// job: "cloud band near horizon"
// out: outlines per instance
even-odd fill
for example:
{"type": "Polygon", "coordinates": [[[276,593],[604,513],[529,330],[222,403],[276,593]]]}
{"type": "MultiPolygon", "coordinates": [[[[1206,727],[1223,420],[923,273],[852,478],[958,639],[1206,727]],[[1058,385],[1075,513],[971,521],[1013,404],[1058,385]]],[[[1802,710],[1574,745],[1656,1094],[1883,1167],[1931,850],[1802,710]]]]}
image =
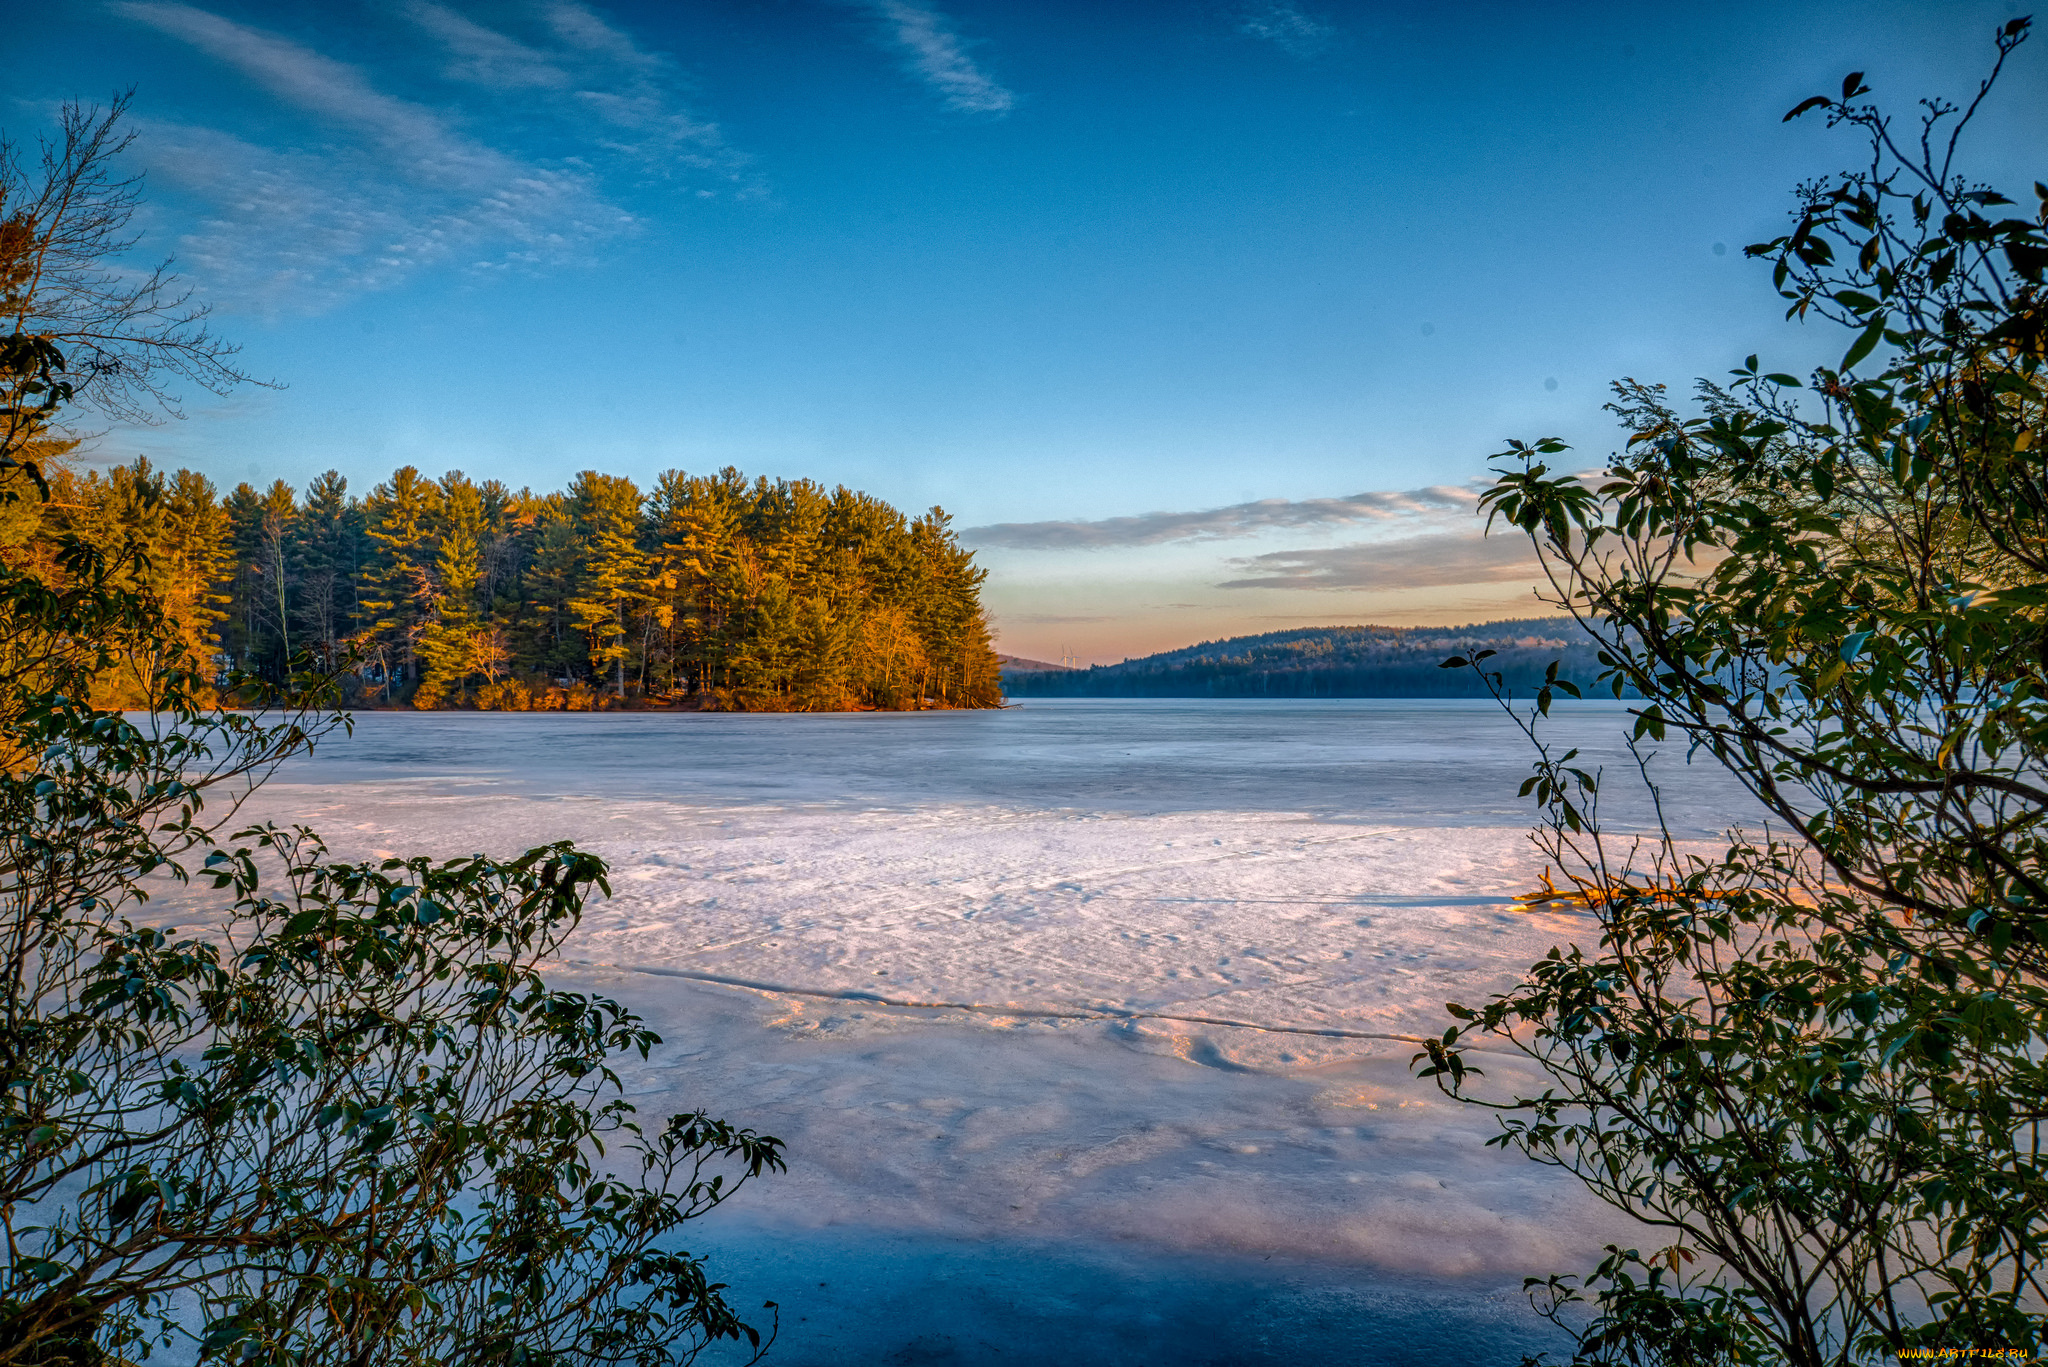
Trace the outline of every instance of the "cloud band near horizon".
{"type": "Polygon", "coordinates": [[[1022,550],[1073,550],[1147,546],[1182,541],[1207,541],[1255,535],[1270,530],[1381,523],[1398,518],[1470,513],[1478,506],[1478,491],[1470,486],[1435,485],[1408,491],[1369,491],[1345,497],[1296,500],[1273,498],[1190,512],[1160,512],[1092,520],[1066,520],[993,524],[965,529],[961,537],[975,546],[1022,550]]]}
{"type": "Polygon", "coordinates": [[[1533,585],[1542,578],[1541,565],[1528,538],[1514,531],[1490,535],[1472,531],[1438,533],[1342,546],[1279,551],[1230,562],[1248,574],[1215,585],[1222,589],[1394,590],[1508,581],[1527,575],[1533,585]]]}

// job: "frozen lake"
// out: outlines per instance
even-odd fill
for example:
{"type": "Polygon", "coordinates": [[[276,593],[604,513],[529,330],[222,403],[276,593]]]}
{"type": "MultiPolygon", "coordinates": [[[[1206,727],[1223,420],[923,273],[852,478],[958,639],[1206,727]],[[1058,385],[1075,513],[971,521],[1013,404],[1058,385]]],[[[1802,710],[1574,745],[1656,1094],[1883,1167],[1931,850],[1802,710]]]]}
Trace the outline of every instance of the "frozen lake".
{"type": "MultiPolygon", "coordinates": [[[[1493,1123],[1408,1078],[1409,1036],[1442,1032],[1444,1000],[1479,1000],[1590,923],[1511,907],[1541,868],[1524,837],[1530,810],[1513,796],[1530,760],[1521,738],[1489,702],[1037,700],[1001,712],[790,716],[675,714],[369,714],[263,789],[254,814],[315,825],[339,854],[506,852],[571,837],[611,862],[616,896],[591,910],[556,978],[624,998],[669,1042],[625,1081],[644,1112],[703,1107],[787,1139],[791,1172],[751,1189],[692,1234],[745,1304],[783,1305],[778,1363],[1018,1362],[1127,1363],[1515,1360],[1552,1342],[1518,1295],[1523,1274],[1583,1270],[1608,1238],[1636,1236],[1567,1181],[1481,1146],[1493,1123]]],[[[1679,768],[1668,754],[1667,811],[1686,835],[1712,836],[1743,804],[1719,771],[1679,768]]],[[[1599,762],[1629,767],[1619,704],[1560,707],[1554,732],[1599,762]]]]}

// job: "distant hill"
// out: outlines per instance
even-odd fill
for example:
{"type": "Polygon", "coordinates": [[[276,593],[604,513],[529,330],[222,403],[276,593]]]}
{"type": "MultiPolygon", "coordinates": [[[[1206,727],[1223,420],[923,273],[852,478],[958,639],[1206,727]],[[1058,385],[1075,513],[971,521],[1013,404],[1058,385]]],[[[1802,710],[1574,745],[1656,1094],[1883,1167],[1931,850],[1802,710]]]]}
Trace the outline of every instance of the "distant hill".
{"type": "Polygon", "coordinates": [[[999,653],[996,657],[1001,671],[1006,675],[1013,672],[1021,673],[1062,672],[1070,671],[1073,667],[1068,665],[1042,661],[999,653]]]}
{"type": "Polygon", "coordinates": [[[1485,697],[1483,686],[1468,670],[1445,670],[1438,666],[1449,657],[1490,648],[1498,653],[1486,662],[1519,693],[1532,692],[1550,661],[1561,660],[1560,674],[1591,694],[1599,671],[1595,651],[1568,619],[1538,617],[1452,627],[1409,628],[1369,625],[1303,628],[1213,641],[1105,666],[1071,670],[1002,666],[1003,687],[1010,697],[1485,697]]]}

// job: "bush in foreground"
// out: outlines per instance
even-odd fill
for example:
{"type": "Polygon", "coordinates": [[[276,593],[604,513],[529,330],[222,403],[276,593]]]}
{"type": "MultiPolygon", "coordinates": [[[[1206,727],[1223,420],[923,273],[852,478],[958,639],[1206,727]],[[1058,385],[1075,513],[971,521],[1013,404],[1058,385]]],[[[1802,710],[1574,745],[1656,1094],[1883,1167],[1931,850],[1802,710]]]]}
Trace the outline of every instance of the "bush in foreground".
{"type": "Polygon", "coordinates": [[[2048,187],[2027,210],[1955,171],[1957,140],[2029,26],[2018,19],[1998,30],[1998,66],[1968,108],[1929,103],[1918,136],[1901,140],[1856,76],[1800,106],[1868,136],[1865,168],[1802,189],[1794,230],[1749,252],[1768,261],[1792,315],[1844,327],[1846,354],[1805,381],[1748,362],[1683,416],[1657,386],[1618,385],[1628,451],[1594,479],[1551,470],[1562,443],[1516,444],[1485,506],[1536,541],[1556,595],[1598,644],[1607,683],[1639,694],[1635,740],[1678,738],[1740,779],[1772,823],[1710,857],[1687,850],[1665,828],[1621,838],[1600,828],[1601,775],[1539,739],[1553,686],[1522,717],[1540,754],[1525,790],[1545,813],[1539,843],[1600,926],[1598,946],[1555,950],[1516,989],[1469,1010],[1418,1061],[1452,1095],[1502,1109],[1501,1144],[1574,1174],[1599,1196],[1658,1232],[1651,1251],[1613,1246],[1589,1277],[1532,1281],[1538,1308],[1573,1326],[1582,1363],[1853,1363],[1964,1349],[2034,1356],[2048,1343],[2042,1262],[2048,1231],[2048,1073],[2048,385],[2045,381],[2048,187]],[[1539,1096],[1490,1093],[1470,1048],[1477,1039],[1533,1059],[1551,1084],[1539,1096]]]}
{"type": "MultiPolygon", "coordinates": [[[[610,1064],[660,1041],[615,1001],[551,990],[536,970],[559,948],[606,872],[596,858],[559,843],[517,857],[333,862],[310,829],[233,828],[238,806],[277,764],[343,722],[313,705],[330,681],[304,675],[248,698],[297,701],[283,709],[224,711],[195,671],[191,636],[162,593],[146,540],[67,537],[27,564],[0,556],[0,1299],[0,1364],[112,1364],[180,1343],[204,1362],[284,1364],[674,1364],[723,1339],[762,1345],[697,1258],[672,1248],[678,1228],[781,1162],[781,1143],[696,1112],[643,1132],[610,1064]],[[91,702],[117,666],[140,716],[91,702]],[[169,892],[190,934],[145,913],[169,892]]],[[[67,349],[66,320],[10,294],[15,331],[0,344],[0,514],[48,498],[38,460],[66,403],[92,400],[96,357],[223,357],[159,274],[142,282],[136,336],[67,349]]],[[[103,175],[112,118],[69,109],[44,171],[73,190],[49,217],[23,216],[20,169],[7,149],[0,288],[26,278],[7,263],[42,253],[87,283],[127,187],[103,175]],[[67,225],[64,204],[99,216],[67,225]]],[[[130,384],[101,406],[160,396],[130,384]]]]}

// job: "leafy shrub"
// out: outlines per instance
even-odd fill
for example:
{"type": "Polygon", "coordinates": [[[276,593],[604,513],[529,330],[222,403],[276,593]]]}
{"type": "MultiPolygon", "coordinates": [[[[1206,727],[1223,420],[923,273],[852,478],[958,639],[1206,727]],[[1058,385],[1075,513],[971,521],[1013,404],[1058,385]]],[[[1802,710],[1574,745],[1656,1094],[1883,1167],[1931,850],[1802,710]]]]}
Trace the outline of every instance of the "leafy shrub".
{"type": "MultiPolygon", "coordinates": [[[[271,771],[346,722],[318,705],[335,681],[301,674],[280,689],[229,681],[244,710],[221,709],[162,588],[148,535],[57,536],[40,559],[0,556],[0,1344],[0,1364],[108,1364],[181,1342],[204,1361],[255,1364],[673,1364],[722,1339],[762,1345],[696,1257],[672,1247],[679,1228],[781,1162],[781,1142],[694,1112],[643,1131],[611,1065],[660,1041],[616,1001],[551,989],[537,971],[572,931],[589,895],[607,890],[602,862],[561,842],[508,859],[333,861],[310,829],[256,825],[228,834],[240,804],[271,771]],[[94,703],[117,664],[139,716],[94,703]],[[143,913],[162,893],[175,893],[187,933],[143,913]]],[[[39,252],[121,306],[74,375],[61,324],[0,339],[0,510],[46,501],[50,484],[34,457],[63,404],[111,383],[103,410],[152,397],[164,368],[204,381],[238,378],[160,272],[137,286],[99,271],[133,193],[102,174],[117,109],[104,118],[68,108],[45,170],[73,190],[41,218],[0,196],[0,290],[18,290],[39,252]]],[[[0,145],[0,191],[23,184],[11,150],[0,145]]],[[[16,327],[47,316],[10,293],[16,327]]]]}
{"type": "Polygon", "coordinates": [[[1681,415],[1657,386],[1616,386],[1628,451],[1594,477],[1552,470],[1562,442],[1516,443],[1484,506],[1537,543],[1555,594],[1598,645],[1606,683],[1640,695],[1632,743],[1677,738],[1742,781],[1770,823],[1712,856],[1687,849],[1665,828],[1618,838],[1599,822],[1603,776],[1541,741],[1541,720],[1564,680],[1543,685],[1522,720],[1539,754],[1525,789],[1545,815],[1538,842],[1599,926],[1597,947],[1553,951],[1516,989],[1469,1010],[1417,1062],[1453,1096],[1501,1108],[1501,1144],[1577,1175],[1594,1193],[1660,1232],[1652,1252],[1613,1246],[1589,1277],[1531,1281],[1538,1308],[1574,1326],[1583,1363],[1870,1363],[1925,1349],[2038,1352],[2048,1343],[2042,1276],[2048,1183],[2041,1157],[2048,1103],[2048,546],[2048,389],[2040,369],[2047,347],[2048,187],[2030,212],[1954,171],[1958,138],[2029,27],[2018,19],[1997,31],[1998,65],[1967,109],[1930,101],[1919,138],[1901,144],[1857,76],[1800,106],[1867,135],[1867,168],[1802,188],[1794,230],[1748,251],[1769,261],[1790,313],[1847,329],[1843,360],[1805,381],[1746,362],[1727,385],[1701,384],[1698,416],[1681,415]],[[1489,1091],[1468,1050],[1476,1037],[1534,1060],[1551,1084],[1538,1096],[1489,1091]]]}

